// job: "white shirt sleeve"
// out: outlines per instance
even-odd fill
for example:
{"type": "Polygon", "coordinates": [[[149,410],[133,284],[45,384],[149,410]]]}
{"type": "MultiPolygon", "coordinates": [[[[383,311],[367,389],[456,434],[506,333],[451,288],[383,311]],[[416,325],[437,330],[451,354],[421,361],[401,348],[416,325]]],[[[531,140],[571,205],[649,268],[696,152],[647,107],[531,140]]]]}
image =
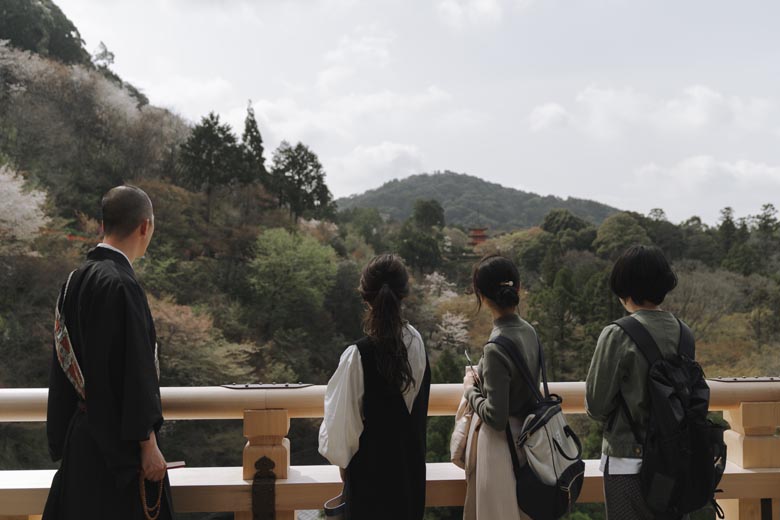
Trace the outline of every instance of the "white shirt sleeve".
{"type": "Polygon", "coordinates": [[[410,386],[403,395],[409,413],[412,412],[413,406],[422,384],[422,382],[427,364],[427,359],[425,350],[423,340],[419,332],[411,324],[406,324],[403,330],[403,335],[404,341],[407,346],[408,357],[414,380],[414,384],[410,386]]]}
{"type": "Polygon", "coordinates": [[[363,430],[362,406],[364,393],[364,378],[359,349],[353,344],[345,350],[340,359],[338,367],[327,386],[324,405],[324,416],[319,433],[319,452],[333,464],[345,469],[359,448],[359,440],[363,430]]]}

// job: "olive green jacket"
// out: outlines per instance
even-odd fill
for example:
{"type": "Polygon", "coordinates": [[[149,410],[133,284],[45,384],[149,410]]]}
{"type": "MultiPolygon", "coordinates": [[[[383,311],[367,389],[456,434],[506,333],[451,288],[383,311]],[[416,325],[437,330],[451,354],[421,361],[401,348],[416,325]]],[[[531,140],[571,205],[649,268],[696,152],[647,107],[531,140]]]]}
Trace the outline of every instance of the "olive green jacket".
{"type": "MultiPolygon", "coordinates": [[[[465,396],[475,413],[489,426],[500,431],[505,430],[509,416],[522,418],[533,398],[531,391],[512,360],[495,344],[489,343],[484,347],[478,370],[483,388],[471,387],[465,392],[465,396]]],[[[513,314],[495,320],[493,329],[490,336],[491,339],[501,335],[513,341],[528,366],[530,373],[534,376],[537,387],[539,383],[539,364],[537,338],[533,327],[517,315],[513,314]]]]}
{"type": "MultiPolygon", "coordinates": [[[[619,326],[612,324],[603,329],[598,341],[586,381],[586,408],[589,416],[604,424],[602,451],[604,455],[625,458],[642,458],[642,445],[637,441],[619,400],[621,394],[637,428],[640,439],[644,438],[649,415],[650,404],[646,385],[649,365],[633,341],[619,326]]],[[[665,358],[675,355],[678,351],[680,335],[680,326],[674,315],[668,312],[640,310],[632,314],[649,332],[665,358]]]]}

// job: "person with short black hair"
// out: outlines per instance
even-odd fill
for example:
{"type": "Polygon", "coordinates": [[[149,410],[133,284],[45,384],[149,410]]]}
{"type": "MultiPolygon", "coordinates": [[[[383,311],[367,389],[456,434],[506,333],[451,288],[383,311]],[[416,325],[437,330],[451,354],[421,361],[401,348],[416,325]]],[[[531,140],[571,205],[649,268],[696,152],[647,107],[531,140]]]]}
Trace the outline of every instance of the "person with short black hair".
{"type": "MultiPolygon", "coordinates": [[[[464,520],[516,520],[529,518],[518,506],[515,484],[516,480],[506,434],[507,423],[514,432],[519,432],[531,406],[536,402],[516,363],[498,345],[489,342],[484,346],[476,376],[469,370],[464,380],[464,395],[474,413],[467,441],[466,469],[467,493],[464,509],[464,520]],[[477,460],[470,460],[475,445],[477,460]]],[[[502,336],[511,340],[538,386],[540,381],[540,362],[537,336],[533,327],[518,315],[520,280],[518,269],[512,261],[500,255],[488,255],[475,265],[472,277],[473,289],[478,307],[487,306],[494,320],[490,340],[502,336]]]]}
{"type": "Polygon", "coordinates": [[[677,286],[678,280],[660,248],[638,245],[629,248],[618,258],[614,265],[610,278],[610,287],[613,293],[626,302],[629,298],[635,303],[640,304],[644,302],[657,306],[662,304],[667,294],[677,286]]]}
{"type": "Polygon", "coordinates": [[[319,434],[319,452],[333,464],[340,467],[343,480],[344,519],[422,520],[425,509],[426,468],[426,429],[431,373],[422,337],[403,317],[402,302],[409,294],[409,275],[399,256],[384,253],[372,259],[362,272],[359,291],[366,306],[364,325],[366,336],[348,347],[341,356],[338,367],[327,385],[324,407],[325,411],[319,434]]]}
{"type": "MultiPolygon", "coordinates": [[[[586,381],[586,408],[589,416],[604,424],[601,464],[603,473],[607,518],[614,519],[650,520],[656,517],[644,500],[639,478],[642,462],[643,446],[638,439],[644,439],[649,418],[649,396],[647,392],[648,363],[636,344],[622,327],[614,323],[604,328],[598,340],[586,381]]],[[[610,277],[610,288],[624,307],[648,332],[666,359],[677,355],[681,337],[681,322],[671,313],[660,308],[668,293],[677,286],[677,277],[661,250],[656,247],[637,245],[627,249],[615,262],[610,277]]]]}
{"type": "Polygon", "coordinates": [[[154,216],[151,200],[141,188],[126,185],[113,188],[102,199],[103,241],[88,253],[86,262],[72,273],[60,291],[55,312],[55,342],[49,381],[47,433],[51,457],[63,461],[53,480],[43,516],[44,520],[99,519],[141,520],[151,518],[171,520],[173,513],[165,460],[158,445],[157,436],[163,422],[160,394],[158,354],[154,324],[145,294],[133,270],[133,262],[145,254],[154,232],[154,216]]]}

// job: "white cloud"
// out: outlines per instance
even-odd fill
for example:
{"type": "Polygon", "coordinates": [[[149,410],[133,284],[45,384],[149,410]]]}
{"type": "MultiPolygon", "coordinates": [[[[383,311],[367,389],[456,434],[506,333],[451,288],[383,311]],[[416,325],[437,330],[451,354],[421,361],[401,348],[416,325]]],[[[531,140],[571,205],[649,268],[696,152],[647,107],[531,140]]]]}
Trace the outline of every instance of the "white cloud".
{"type": "MultiPolygon", "coordinates": [[[[260,99],[253,103],[261,129],[267,141],[278,143],[282,139],[305,142],[316,147],[324,142],[342,141],[353,145],[361,140],[366,128],[375,128],[377,123],[383,125],[386,131],[409,124],[426,111],[436,110],[446,105],[451,99],[451,95],[434,84],[419,92],[403,93],[387,90],[362,94],[351,94],[329,98],[321,101],[309,99],[306,106],[297,100],[306,96],[271,99],[260,99]]],[[[245,110],[243,106],[230,111],[228,120],[236,126],[243,120],[245,110]]]]}
{"type": "Polygon", "coordinates": [[[398,111],[407,112],[414,112],[437,106],[450,100],[451,96],[448,92],[435,85],[430,85],[424,91],[407,94],[403,94],[389,90],[385,90],[366,94],[351,94],[335,98],[327,103],[335,111],[350,114],[355,116],[372,115],[382,112],[398,111]]]}
{"type": "Polygon", "coordinates": [[[160,76],[150,81],[145,81],[141,79],[131,81],[139,86],[149,97],[153,104],[166,107],[175,107],[181,110],[183,115],[189,119],[196,122],[203,116],[214,109],[218,112],[227,108],[224,104],[226,99],[233,97],[234,89],[231,82],[221,77],[211,77],[203,78],[178,75],[170,75],[166,76],[160,76]]]}
{"type": "Polygon", "coordinates": [[[589,86],[578,94],[576,98],[576,109],[574,116],[576,124],[585,134],[598,139],[611,139],[621,136],[626,127],[641,121],[649,111],[650,100],[644,95],[629,88],[618,89],[604,88],[589,86]]]}
{"type": "Polygon", "coordinates": [[[435,121],[435,130],[442,136],[447,135],[469,133],[473,133],[477,134],[492,131],[489,127],[490,119],[488,115],[483,111],[463,107],[451,109],[440,115],[435,121]]]}
{"type": "Polygon", "coordinates": [[[390,61],[390,48],[396,37],[394,33],[387,31],[383,31],[373,24],[372,26],[359,26],[350,34],[342,36],[336,49],[326,52],[325,57],[326,61],[334,63],[352,63],[357,61],[374,65],[384,66],[390,61]]]}
{"type": "Polygon", "coordinates": [[[535,131],[545,130],[567,120],[582,133],[597,140],[611,140],[626,137],[633,130],[649,131],[657,134],[686,136],[697,135],[710,131],[737,133],[765,131],[777,104],[772,100],[756,97],[728,96],[706,85],[694,85],[686,88],[678,95],[667,98],[655,96],[629,88],[616,88],[589,86],[578,93],[570,109],[558,103],[549,103],[535,107],[529,116],[530,128],[535,131]]]}
{"type": "Polygon", "coordinates": [[[724,96],[718,92],[708,87],[700,85],[695,85],[685,89],[682,95],[662,103],[655,115],[659,126],[670,129],[684,128],[693,129],[701,128],[715,122],[727,120],[729,116],[728,109],[724,102],[724,96]]]}
{"type": "Polygon", "coordinates": [[[569,121],[571,117],[564,107],[556,103],[545,103],[534,108],[529,116],[529,124],[532,131],[536,132],[550,128],[562,126],[566,125],[569,121]]]}
{"type": "MultiPolygon", "coordinates": [[[[726,161],[707,155],[691,156],[672,165],[665,166],[654,163],[647,163],[636,170],[625,187],[633,203],[642,206],[651,200],[653,205],[663,207],[673,220],[682,220],[696,213],[711,224],[717,221],[719,210],[727,205],[733,207],[737,214],[745,215],[757,212],[761,205],[768,202],[778,203],[777,198],[780,193],[780,166],[746,160],[726,161]]],[[[630,207],[628,203],[622,207],[630,207]]]]}
{"type": "Polygon", "coordinates": [[[507,12],[524,10],[532,5],[537,0],[435,0],[435,6],[438,16],[445,24],[455,28],[461,28],[471,25],[494,25],[502,21],[507,12]]]}
{"type": "Polygon", "coordinates": [[[501,20],[503,13],[503,8],[501,0],[438,0],[436,3],[436,9],[442,20],[449,25],[458,28],[468,24],[494,24],[501,20]]]}
{"type": "Polygon", "coordinates": [[[353,67],[346,65],[332,65],[321,70],[318,74],[316,82],[316,86],[319,91],[325,93],[333,91],[340,86],[344,84],[355,76],[356,72],[353,67]]]}
{"type": "Polygon", "coordinates": [[[336,48],[327,51],[324,56],[325,67],[318,74],[316,82],[317,89],[323,93],[332,92],[352,81],[362,72],[379,70],[387,67],[392,59],[390,49],[396,37],[394,33],[387,31],[383,31],[373,24],[369,26],[359,26],[350,33],[342,36],[336,48]]]}
{"type": "Polygon", "coordinates": [[[261,130],[268,141],[278,144],[283,139],[294,142],[301,141],[315,145],[319,143],[324,136],[334,137],[340,139],[352,139],[353,126],[350,117],[346,114],[340,114],[330,110],[325,110],[318,108],[310,108],[299,103],[296,98],[288,97],[273,99],[260,99],[253,103],[261,130]]]}
{"type": "Polygon", "coordinates": [[[379,144],[367,146],[361,145],[356,147],[345,156],[333,158],[327,161],[328,181],[337,197],[361,192],[367,189],[376,187],[386,181],[396,178],[401,178],[423,170],[423,155],[417,147],[412,145],[385,141],[379,144]]]}
{"type": "Polygon", "coordinates": [[[660,103],[660,105],[653,116],[659,127],[665,130],[680,131],[696,131],[709,126],[730,126],[737,130],[752,131],[759,130],[763,128],[774,108],[774,103],[770,100],[759,98],[743,98],[736,96],[727,96],[707,86],[701,85],[695,85],[684,89],[682,95],[660,103]]]}

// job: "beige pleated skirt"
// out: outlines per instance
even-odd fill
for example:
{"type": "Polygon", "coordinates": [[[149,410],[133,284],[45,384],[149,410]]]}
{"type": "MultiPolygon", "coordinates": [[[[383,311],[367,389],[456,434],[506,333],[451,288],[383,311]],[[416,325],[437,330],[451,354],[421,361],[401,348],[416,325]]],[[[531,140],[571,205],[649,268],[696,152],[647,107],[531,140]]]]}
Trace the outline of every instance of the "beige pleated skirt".
{"type": "MultiPolygon", "coordinates": [[[[467,443],[466,472],[467,492],[464,507],[464,520],[532,520],[518,508],[516,497],[515,478],[505,431],[498,431],[483,423],[474,415],[467,443]]],[[[510,418],[510,424],[514,432],[519,430],[522,425],[520,419],[510,418]]]]}

